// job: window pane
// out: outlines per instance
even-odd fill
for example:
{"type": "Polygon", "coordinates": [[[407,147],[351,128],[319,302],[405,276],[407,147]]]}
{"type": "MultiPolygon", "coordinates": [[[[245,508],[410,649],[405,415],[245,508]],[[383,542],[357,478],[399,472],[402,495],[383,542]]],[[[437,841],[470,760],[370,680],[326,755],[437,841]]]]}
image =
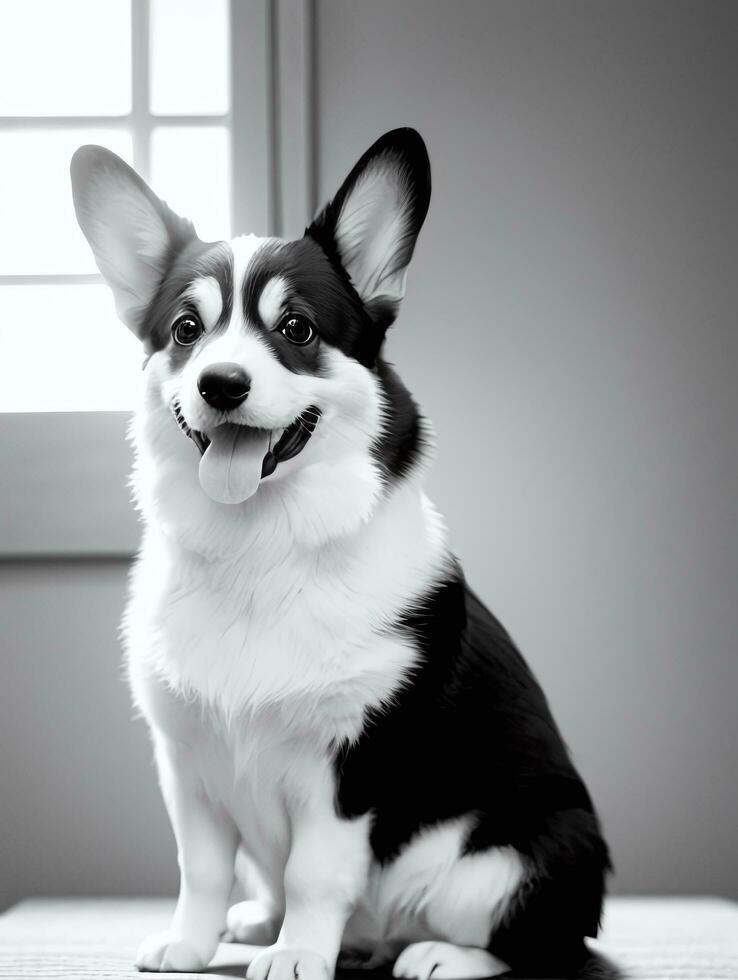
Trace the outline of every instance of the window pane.
{"type": "Polygon", "coordinates": [[[0,286],[0,344],[3,366],[3,383],[0,387],[0,412],[36,411],[126,410],[134,407],[143,358],[140,342],[116,317],[112,295],[105,285],[59,286],[0,286]]]}
{"type": "Polygon", "coordinates": [[[152,187],[176,211],[192,220],[200,237],[206,240],[218,240],[230,237],[230,183],[229,134],[225,127],[161,127],[154,130],[152,138],[152,187]]]}
{"type": "Polygon", "coordinates": [[[97,271],[90,250],[79,229],[73,211],[69,170],[70,159],[75,149],[85,143],[101,143],[130,162],[133,147],[130,134],[122,130],[61,130],[57,131],[0,131],[0,275],[59,273],[88,273],[97,271]]]}
{"type": "Polygon", "coordinates": [[[120,115],[128,113],[131,107],[131,21],[130,0],[3,0],[0,10],[2,21],[0,28],[0,115],[120,115]]]}
{"type": "Polygon", "coordinates": [[[151,0],[150,76],[152,113],[161,114],[219,114],[228,112],[229,100],[228,7],[226,0],[151,0]]]}

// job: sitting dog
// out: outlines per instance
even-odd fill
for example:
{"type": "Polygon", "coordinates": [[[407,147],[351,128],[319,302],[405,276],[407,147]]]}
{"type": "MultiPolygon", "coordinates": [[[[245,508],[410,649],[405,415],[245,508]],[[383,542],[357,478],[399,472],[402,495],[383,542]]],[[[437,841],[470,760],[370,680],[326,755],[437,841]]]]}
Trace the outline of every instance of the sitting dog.
{"type": "Polygon", "coordinates": [[[162,792],[178,846],[181,886],[171,929],[144,940],[136,961],[142,971],[200,971],[208,965],[227,926],[231,938],[266,946],[248,966],[248,980],[326,980],[339,961],[370,967],[392,964],[394,976],[419,980],[484,977],[510,970],[522,977],[593,975],[602,968],[583,941],[597,932],[609,859],[590,797],[572,763],[540,688],[506,631],[469,588],[449,548],[443,521],[422,490],[429,452],[429,430],[408,390],[383,355],[385,333],[397,316],[414,247],[430,201],[430,169],[425,144],[412,128],[384,134],[360,159],[332,200],[297,241],[248,236],[207,244],[120,159],[102,147],[81,147],[71,165],[76,214],[123,321],[139,337],[146,355],[141,400],[130,431],[135,450],[134,489],[145,527],[123,627],[133,699],[150,726],[162,792]],[[236,865],[241,869],[249,899],[228,910],[236,865]]]}

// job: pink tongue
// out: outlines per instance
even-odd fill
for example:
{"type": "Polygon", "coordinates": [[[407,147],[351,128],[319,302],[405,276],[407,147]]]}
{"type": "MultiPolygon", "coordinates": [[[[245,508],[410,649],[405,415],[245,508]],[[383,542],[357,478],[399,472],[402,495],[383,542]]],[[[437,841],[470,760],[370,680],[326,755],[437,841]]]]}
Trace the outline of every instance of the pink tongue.
{"type": "Polygon", "coordinates": [[[204,491],[216,502],[231,504],[240,503],[253,495],[257,490],[261,476],[263,459],[269,447],[269,435],[267,431],[226,423],[216,428],[210,435],[211,442],[200,461],[199,468],[199,480],[204,491]]]}

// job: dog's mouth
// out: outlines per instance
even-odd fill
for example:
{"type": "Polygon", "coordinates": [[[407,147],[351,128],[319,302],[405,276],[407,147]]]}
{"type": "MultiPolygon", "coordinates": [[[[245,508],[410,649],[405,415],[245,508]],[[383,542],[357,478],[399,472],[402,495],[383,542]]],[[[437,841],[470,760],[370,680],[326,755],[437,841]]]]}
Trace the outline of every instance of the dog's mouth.
{"type": "Polygon", "coordinates": [[[270,430],[224,422],[208,434],[191,428],[184,419],[179,402],[174,400],[170,407],[179,428],[196,445],[201,457],[199,471],[200,483],[209,496],[222,503],[240,503],[255,493],[261,479],[274,473],[278,465],[299,455],[310,439],[321,417],[321,410],[315,406],[308,407],[292,423],[282,430],[270,430]]]}

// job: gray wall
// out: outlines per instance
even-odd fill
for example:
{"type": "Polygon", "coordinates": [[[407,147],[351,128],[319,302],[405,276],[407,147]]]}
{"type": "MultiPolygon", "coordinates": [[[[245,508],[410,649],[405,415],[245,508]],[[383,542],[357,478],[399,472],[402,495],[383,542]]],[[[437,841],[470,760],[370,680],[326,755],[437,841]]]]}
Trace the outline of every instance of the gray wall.
{"type": "MultiPolygon", "coordinates": [[[[426,0],[317,0],[317,159],[320,197],[326,197],[370,140],[393,125],[414,124],[426,137],[433,161],[434,201],[413,265],[403,315],[390,340],[390,354],[436,425],[439,458],[430,484],[471,582],[512,631],[547,689],[558,720],[599,805],[617,864],[616,891],[738,893],[735,815],[738,809],[736,608],[735,279],[735,123],[728,110],[738,84],[735,60],[735,5],[704,2],[430,2],[426,0]]],[[[35,893],[162,893],[175,888],[175,860],[141,722],[132,722],[115,636],[125,587],[126,563],[108,562],[6,563],[0,567],[3,644],[0,902],[35,893]]]]}
{"type": "Polygon", "coordinates": [[[429,3],[424,0],[318,0],[319,195],[329,196],[349,163],[375,135],[395,125],[415,125],[429,143],[435,194],[410,273],[404,313],[389,342],[389,353],[436,425],[439,452],[430,490],[446,516],[470,581],[511,630],[544,684],[569,744],[591,786],[613,846],[619,891],[738,892],[738,765],[736,587],[738,583],[736,409],[736,90],[736,4],[520,0],[429,3]]]}
{"type": "Polygon", "coordinates": [[[176,889],[176,855],[159,796],[144,724],[135,721],[122,674],[117,631],[126,589],[127,562],[113,560],[0,563],[0,618],[3,634],[0,716],[2,727],[0,802],[0,908],[28,895],[167,894],[176,889]]]}

